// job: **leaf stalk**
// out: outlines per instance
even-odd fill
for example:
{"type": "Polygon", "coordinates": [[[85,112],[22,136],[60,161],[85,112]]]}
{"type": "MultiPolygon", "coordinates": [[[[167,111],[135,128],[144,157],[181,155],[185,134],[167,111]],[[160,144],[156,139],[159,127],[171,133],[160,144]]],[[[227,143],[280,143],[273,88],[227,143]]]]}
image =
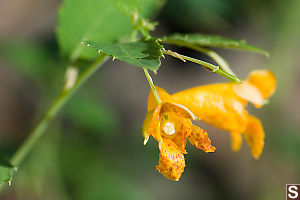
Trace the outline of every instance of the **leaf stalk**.
{"type": "Polygon", "coordinates": [[[185,61],[187,60],[203,66],[210,71],[211,71],[220,75],[230,80],[235,82],[240,83],[242,82],[239,78],[221,69],[220,68],[220,67],[204,61],[193,58],[188,56],[182,55],[176,52],[174,52],[170,50],[163,50],[162,52],[165,54],[170,55],[179,59],[185,61]]]}

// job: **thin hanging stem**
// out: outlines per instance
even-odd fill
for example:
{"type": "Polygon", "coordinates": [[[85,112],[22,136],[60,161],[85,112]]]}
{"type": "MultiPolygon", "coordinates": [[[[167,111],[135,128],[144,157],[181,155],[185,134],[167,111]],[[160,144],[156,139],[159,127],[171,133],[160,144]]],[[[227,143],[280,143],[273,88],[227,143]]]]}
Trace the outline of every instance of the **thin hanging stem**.
{"type": "Polygon", "coordinates": [[[145,68],[143,68],[145,75],[150,86],[156,101],[158,105],[161,103],[161,99],[160,99],[155,87],[153,83],[153,81],[147,69],[145,68]]]}
{"type": "Polygon", "coordinates": [[[163,50],[163,53],[169,55],[170,55],[179,59],[185,62],[186,62],[186,60],[199,64],[203,66],[207,69],[220,75],[228,79],[238,83],[241,83],[241,80],[235,76],[221,69],[220,68],[220,67],[207,62],[183,55],[179,54],[179,53],[168,50],[163,50]]]}

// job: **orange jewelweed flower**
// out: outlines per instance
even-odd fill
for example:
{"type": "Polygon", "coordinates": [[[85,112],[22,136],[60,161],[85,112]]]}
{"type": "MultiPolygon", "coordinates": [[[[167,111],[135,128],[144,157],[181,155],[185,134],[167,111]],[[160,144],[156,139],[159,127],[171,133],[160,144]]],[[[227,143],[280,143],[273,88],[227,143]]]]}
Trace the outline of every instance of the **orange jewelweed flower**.
{"type": "Polygon", "coordinates": [[[265,70],[255,70],[250,73],[247,79],[242,84],[228,83],[221,83],[197,87],[185,90],[172,95],[174,102],[185,106],[197,116],[206,122],[216,127],[230,132],[232,137],[232,151],[238,151],[242,143],[242,136],[243,134],[250,148],[252,154],[255,159],[259,158],[263,150],[265,134],[260,120],[249,114],[245,108],[248,102],[251,102],[255,107],[259,108],[263,106],[268,98],[274,93],[276,86],[276,80],[272,72],[265,70]]]}
{"type": "Polygon", "coordinates": [[[185,145],[186,147],[186,137],[196,147],[206,152],[215,152],[215,147],[211,145],[211,142],[205,130],[193,125],[190,120],[198,118],[184,106],[175,103],[172,97],[167,92],[162,89],[157,87],[157,91],[162,101],[158,106],[151,91],[150,93],[148,101],[148,112],[145,119],[142,132],[145,139],[143,144],[146,144],[151,134],[159,143],[159,148],[160,152],[159,159],[159,163],[155,168],[167,178],[176,181],[178,181],[181,175],[184,170],[185,164],[184,154],[186,154],[185,145]]]}

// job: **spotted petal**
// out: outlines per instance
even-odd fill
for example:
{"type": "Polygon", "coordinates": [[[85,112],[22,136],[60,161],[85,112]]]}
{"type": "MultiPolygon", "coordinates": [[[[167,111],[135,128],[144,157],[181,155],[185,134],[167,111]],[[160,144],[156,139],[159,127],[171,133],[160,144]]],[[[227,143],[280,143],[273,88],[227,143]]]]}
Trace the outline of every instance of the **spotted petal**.
{"type": "Polygon", "coordinates": [[[184,155],[183,154],[176,145],[171,140],[165,139],[159,143],[160,154],[159,157],[159,163],[156,167],[157,170],[161,173],[167,178],[176,181],[178,181],[181,176],[182,172],[184,171],[185,163],[184,155]]]}
{"type": "Polygon", "coordinates": [[[206,131],[198,126],[192,125],[192,132],[190,132],[187,136],[187,137],[191,144],[192,144],[199,149],[203,150],[205,152],[214,152],[216,148],[215,147],[211,145],[211,141],[208,136],[206,131]]]}
{"type": "Polygon", "coordinates": [[[179,117],[173,114],[169,114],[169,115],[165,115],[161,118],[161,134],[162,138],[172,140],[170,141],[174,142],[181,151],[181,152],[186,154],[186,149],[185,151],[186,143],[186,138],[190,131],[191,133],[191,128],[192,124],[190,120],[185,118],[179,117]],[[167,116],[167,120],[166,117],[166,116],[167,116]]]}

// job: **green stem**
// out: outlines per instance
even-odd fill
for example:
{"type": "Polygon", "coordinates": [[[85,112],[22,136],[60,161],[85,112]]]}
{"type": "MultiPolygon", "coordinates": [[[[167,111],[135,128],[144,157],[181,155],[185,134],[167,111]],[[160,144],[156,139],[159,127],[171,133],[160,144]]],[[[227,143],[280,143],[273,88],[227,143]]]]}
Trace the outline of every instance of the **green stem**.
{"type": "Polygon", "coordinates": [[[211,58],[225,71],[235,76],[236,76],[234,72],[231,69],[226,61],[218,54],[214,51],[200,47],[196,46],[191,46],[190,48],[203,53],[210,57],[211,58]]]}
{"type": "Polygon", "coordinates": [[[170,40],[167,39],[162,41],[168,44],[172,44],[180,46],[185,47],[201,52],[205,54],[211,58],[225,71],[235,76],[236,76],[234,72],[231,69],[228,64],[220,55],[213,51],[199,46],[194,44],[191,44],[183,42],[170,40]]]}
{"type": "Polygon", "coordinates": [[[158,105],[161,103],[161,99],[160,99],[155,87],[153,83],[153,81],[147,69],[145,68],[143,68],[145,75],[150,86],[156,101],[158,105]]]}
{"type": "Polygon", "coordinates": [[[100,55],[97,60],[88,67],[85,71],[81,73],[76,81],[72,87],[68,89],[62,89],[59,95],[50,107],[45,115],[38,124],[29,135],[27,139],[24,142],[17,150],[13,156],[11,160],[11,162],[14,166],[18,166],[25,158],[31,150],[36,143],[44,133],[46,129],[59,111],[60,111],[62,107],[66,102],[72,95],[90,76],[106,61],[106,57],[104,55],[100,55]]]}
{"type": "Polygon", "coordinates": [[[138,30],[133,30],[130,37],[130,41],[133,41],[131,42],[135,41],[138,35],[138,30]]]}
{"type": "Polygon", "coordinates": [[[213,72],[214,72],[228,79],[238,83],[241,83],[241,80],[235,76],[221,69],[220,68],[220,67],[207,62],[190,57],[183,55],[177,53],[169,50],[164,50],[163,53],[169,55],[170,55],[179,59],[183,60],[184,62],[187,60],[201,65],[213,72]]]}

